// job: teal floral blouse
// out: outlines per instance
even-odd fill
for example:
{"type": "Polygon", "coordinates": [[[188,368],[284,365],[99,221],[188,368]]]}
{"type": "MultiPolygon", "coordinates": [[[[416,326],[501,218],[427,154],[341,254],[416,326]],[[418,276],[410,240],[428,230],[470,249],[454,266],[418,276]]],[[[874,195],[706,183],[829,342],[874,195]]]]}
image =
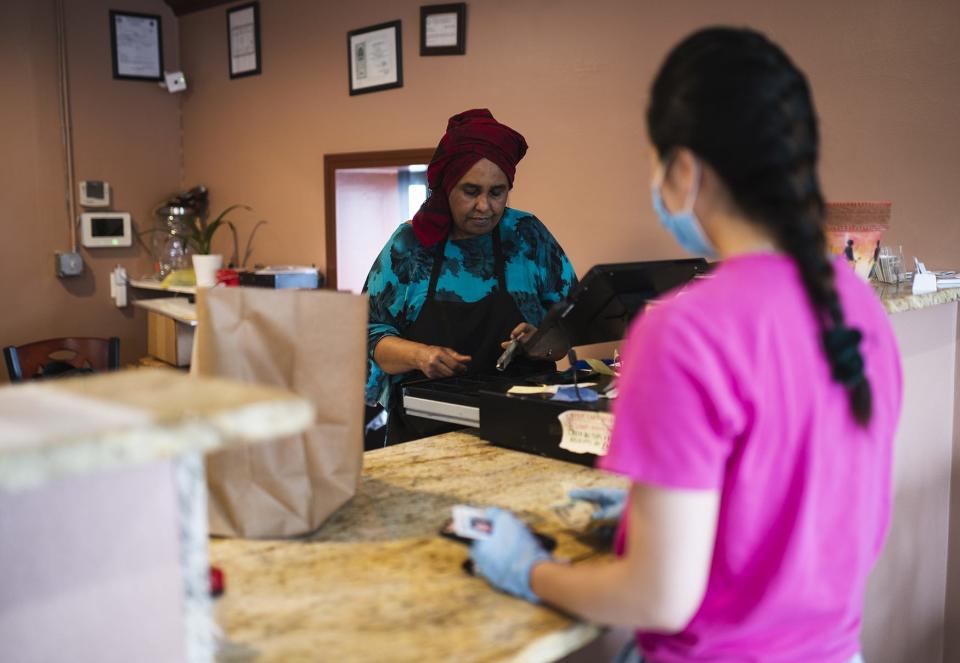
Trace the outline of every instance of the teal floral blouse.
{"type": "MultiPolygon", "coordinates": [[[[410,223],[403,223],[395,231],[372,266],[364,287],[369,296],[368,353],[368,377],[365,393],[367,403],[387,405],[390,388],[407,378],[408,374],[388,375],[373,360],[375,346],[385,336],[402,336],[417,318],[426,298],[437,247],[424,248],[416,238],[410,223]]],[[[504,257],[507,288],[527,322],[537,326],[552,305],[566,296],[576,281],[574,270],[559,244],[543,224],[530,213],[507,208],[500,221],[501,245],[504,257]]],[[[446,242],[444,260],[435,295],[438,301],[474,302],[480,300],[497,287],[494,263],[492,236],[487,235],[446,242]]]]}

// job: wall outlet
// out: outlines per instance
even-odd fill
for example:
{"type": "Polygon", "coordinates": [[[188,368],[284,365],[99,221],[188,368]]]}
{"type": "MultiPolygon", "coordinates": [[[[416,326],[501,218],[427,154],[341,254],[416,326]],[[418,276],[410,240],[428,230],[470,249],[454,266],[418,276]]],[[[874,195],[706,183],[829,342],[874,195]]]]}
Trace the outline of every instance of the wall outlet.
{"type": "Polygon", "coordinates": [[[78,252],[73,251],[69,252],[55,252],[55,270],[58,278],[62,278],[81,275],[83,271],[83,261],[81,256],[78,252]]]}

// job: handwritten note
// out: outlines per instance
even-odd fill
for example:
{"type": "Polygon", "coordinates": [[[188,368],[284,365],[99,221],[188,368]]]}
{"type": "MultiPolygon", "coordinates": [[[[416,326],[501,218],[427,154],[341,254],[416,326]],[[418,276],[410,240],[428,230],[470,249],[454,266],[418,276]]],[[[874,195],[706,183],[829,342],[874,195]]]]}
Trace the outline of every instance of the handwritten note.
{"type": "Polygon", "coordinates": [[[608,412],[576,410],[567,410],[558,416],[563,432],[559,447],[577,454],[592,453],[601,456],[606,455],[613,426],[613,414],[608,412]]]}

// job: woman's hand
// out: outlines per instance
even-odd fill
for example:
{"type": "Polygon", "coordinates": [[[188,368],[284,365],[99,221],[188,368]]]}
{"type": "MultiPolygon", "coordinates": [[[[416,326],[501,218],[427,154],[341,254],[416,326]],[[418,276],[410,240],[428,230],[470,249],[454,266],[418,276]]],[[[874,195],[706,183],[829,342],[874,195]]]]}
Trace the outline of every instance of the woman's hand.
{"type": "Polygon", "coordinates": [[[470,356],[461,354],[450,348],[439,346],[420,345],[414,351],[414,362],[417,368],[428,378],[438,378],[449,377],[467,371],[467,363],[471,360],[470,356]]]}
{"type": "Polygon", "coordinates": [[[384,336],[374,349],[374,361],[387,373],[393,375],[419,370],[428,378],[448,377],[467,371],[467,363],[471,360],[470,356],[460,354],[450,348],[438,346],[432,346],[412,341],[396,336],[384,336]]]}
{"type": "Polygon", "coordinates": [[[595,510],[591,517],[592,521],[607,520],[619,520],[624,510],[627,494],[627,490],[616,488],[583,488],[581,489],[573,489],[568,492],[569,499],[588,502],[595,506],[595,510]]]}
{"type": "Polygon", "coordinates": [[[505,349],[514,339],[519,339],[521,343],[525,343],[537,331],[536,327],[526,322],[523,322],[516,326],[511,332],[509,339],[501,343],[501,347],[505,349]]]}
{"type": "Polygon", "coordinates": [[[510,512],[496,507],[487,508],[484,516],[492,522],[492,530],[489,538],[474,541],[471,546],[470,555],[474,562],[475,571],[498,589],[531,602],[539,604],[540,600],[530,587],[530,576],[532,568],[539,563],[551,560],[551,555],[543,549],[540,543],[524,524],[510,512]]]}

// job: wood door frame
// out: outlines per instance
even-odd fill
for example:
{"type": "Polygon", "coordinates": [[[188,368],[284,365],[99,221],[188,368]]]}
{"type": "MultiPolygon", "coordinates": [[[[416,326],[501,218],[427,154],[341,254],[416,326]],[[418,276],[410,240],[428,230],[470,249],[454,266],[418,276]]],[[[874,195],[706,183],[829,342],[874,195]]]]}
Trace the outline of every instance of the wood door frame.
{"type": "Polygon", "coordinates": [[[326,288],[337,289],[337,247],[336,224],[336,185],[335,174],[337,170],[344,169],[401,166],[429,163],[436,148],[415,148],[411,149],[331,154],[324,155],[324,186],[326,262],[325,278],[326,288]]]}

